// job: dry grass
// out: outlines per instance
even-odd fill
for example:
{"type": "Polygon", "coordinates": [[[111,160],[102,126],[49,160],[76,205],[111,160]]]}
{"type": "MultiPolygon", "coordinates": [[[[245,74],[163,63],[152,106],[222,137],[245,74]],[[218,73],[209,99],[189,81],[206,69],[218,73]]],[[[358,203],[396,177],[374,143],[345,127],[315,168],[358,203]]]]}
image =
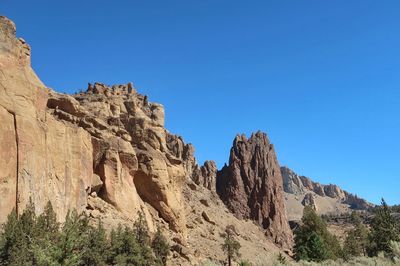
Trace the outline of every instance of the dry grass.
{"type": "MultiPolygon", "coordinates": [[[[351,266],[355,265],[372,266],[389,266],[400,265],[400,260],[392,260],[381,255],[373,258],[367,257],[360,257],[354,258],[349,261],[338,260],[334,261],[330,261],[330,260],[319,263],[302,261],[298,262],[289,262],[285,264],[280,264],[277,260],[273,261],[263,260],[257,261],[250,265],[255,266],[318,266],[351,266]]],[[[220,266],[223,264],[220,264],[209,261],[201,266],[220,266]]],[[[238,263],[233,265],[239,265],[238,263]]]]}

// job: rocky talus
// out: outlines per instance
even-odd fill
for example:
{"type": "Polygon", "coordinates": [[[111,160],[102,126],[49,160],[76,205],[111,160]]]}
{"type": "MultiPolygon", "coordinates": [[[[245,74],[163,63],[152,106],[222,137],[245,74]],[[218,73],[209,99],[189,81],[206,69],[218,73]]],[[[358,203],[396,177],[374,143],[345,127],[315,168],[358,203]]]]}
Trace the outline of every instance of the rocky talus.
{"type": "Polygon", "coordinates": [[[285,212],[284,197],[282,178],[280,169],[273,146],[269,141],[265,133],[257,132],[248,139],[245,135],[238,135],[234,140],[230,153],[229,164],[225,166],[218,172],[217,179],[217,191],[221,198],[230,210],[240,219],[252,219],[266,230],[266,234],[274,240],[274,242],[284,246],[289,246],[292,241],[292,234],[289,228],[285,212]]]}

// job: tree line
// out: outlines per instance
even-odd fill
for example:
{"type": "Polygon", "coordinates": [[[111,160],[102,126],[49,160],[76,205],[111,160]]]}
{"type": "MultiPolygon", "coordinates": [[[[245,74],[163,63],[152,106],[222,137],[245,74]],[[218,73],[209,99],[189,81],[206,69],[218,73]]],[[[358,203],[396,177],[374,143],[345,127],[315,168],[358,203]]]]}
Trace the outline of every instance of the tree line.
{"type": "Polygon", "coordinates": [[[353,212],[350,218],[353,225],[353,229],[349,231],[343,245],[341,245],[336,237],[328,231],[326,223],[321,217],[317,215],[313,208],[308,206],[304,208],[301,224],[295,231],[295,242],[294,251],[296,260],[302,260],[320,262],[326,260],[335,260],[339,258],[346,260],[356,257],[364,256],[375,257],[379,254],[383,254],[387,257],[392,258],[394,257],[393,251],[400,240],[400,225],[393,216],[390,208],[382,198],[381,205],[373,210],[374,215],[369,226],[366,226],[356,212],[353,212]]]}
{"type": "Polygon", "coordinates": [[[138,217],[132,227],[120,226],[107,235],[102,223],[98,222],[97,226],[93,226],[89,223],[89,219],[84,213],[80,214],[75,211],[69,211],[62,224],[57,221],[57,217],[50,202],[46,206],[42,214],[36,217],[34,204],[30,202],[20,217],[14,211],[10,214],[0,234],[0,265],[42,265],[46,266],[69,265],[139,265],[147,266],[154,265],[164,265],[171,248],[159,228],[152,238],[150,237],[148,227],[143,215],[140,211],[138,217]]]}

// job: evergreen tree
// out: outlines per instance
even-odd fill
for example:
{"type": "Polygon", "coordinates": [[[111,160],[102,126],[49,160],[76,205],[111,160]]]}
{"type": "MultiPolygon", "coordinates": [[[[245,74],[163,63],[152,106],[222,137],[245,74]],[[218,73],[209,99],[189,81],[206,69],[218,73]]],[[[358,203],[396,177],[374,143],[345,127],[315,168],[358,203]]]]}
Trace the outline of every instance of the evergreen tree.
{"type": "Polygon", "coordinates": [[[100,220],[97,227],[90,226],[88,217],[84,214],[79,214],[75,211],[69,211],[61,228],[53,208],[49,202],[40,216],[36,218],[34,204],[31,200],[22,214],[19,218],[14,210],[10,214],[0,233],[0,266],[10,265],[14,266],[25,265],[55,266],[62,265],[71,265],[75,266],[86,265],[138,265],[142,266],[159,265],[165,265],[169,250],[169,245],[159,229],[151,242],[150,239],[147,224],[142,213],[134,224],[133,229],[126,227],[124,229],[120,226],[111,232],[110,238],[108,238],[100,220]]]}
{"type": "Polygon", "coordinates": [[[148,231],[148,226],[143,213],[142,212],[138,212],[138,217],[134,223],[133,227],[133,231],[135,235],[137,242],[141,245],[148,246],[150,243],[150,237],[148,231]]]}
{"type": "Polygon", "coordinates": [[[1,234],[0,235],[0,265],[8,265],[8,263],[11,259],[13,247],[17,241],[18,219],[15,209],[13,209],[13,210],[8,216],[6,223],[3,225],[1,234]]]}
{"type": "Polygon", "coordinates": [[[168,243],[166,238],[163,235],[160,229],[159,227],[153,239],[151,246],[155,255],[157,264],[162,265],[166,265],[166,261],[168,256],[170,252],[170,247],[168,243]]]}
{"type": "Polygon", "coordinates": [[[133,229],[133,233],[140,248],[140,254],[139,254],[142,261],[143,261],[141,265],[153,265],[154,263],[154,256],[150,246],[151,244],[148,226],[144,216],[143,212],[138,212],[138,217],[134,224],[133,229]]]}
{"type": "Polygon", "coordinates": [[[11,265],[32,265],[37,264],[35,260],[33,249],[35,242],[37,234],[36,229],[36,222],[35,207],[31,198],[25,209],[20,217],[18,217],[17,225],[15,229],[15,241],[12,245],[11,250],[11,255],[9,261],[11,265]]]}
{"type": "Polygon", "coordinates": [[[35,242],[32,247],[35,259],[38,265],[57,265],[57,259],[60,255],[60,251],[58,247],[58,242],[60,238],[59,224],[57,221],[57,217],[52,206],[50,200],[46,205],[43,212],[37,219],[36,230],[37,234],[36,237],[35,242]]]}
{"type": "Polygon", "coordinates": [[[111,233],[111,254],[109,258],[109,263],[116,265],[145,265],[143,259],[141,255],[141,248],[138,243],[135,236],[134,231],[126,226],[123,230],[120,225],[115,232],[114,229],[111,233]]]}
{"type": "Polygon", "coordinates": [[[351,216],[351,220],[354,226],[354,228],[348,234],[345,241],[344,246],[344,252],[347,259],[351,257],[364,256],[366,255],[366,250],[369,243],[368,239],[369,235],[369,232],[366,226],[362,222],[360,218],[356,212],[353,212],[351,216]]]}
{"type": "Polygon", "coordinates": [[[84,260],[83,262],[84,255],[88,250],[90,248],[88,244],[90,228],[89,225],[89,221],[86,215],[82,214],[78,214],[76,210],[74,210],[71,212],[69,211],[66,216],[65,222],[62,229],[59,244],[60,254],[59,252],[60,257],[58,259],[59,263],[66,265],[84,265],[84,260]]]}
{"type": "Polygon", "coordinates": [[[226,231],[224,237],[225,239],[223,244],[222,245],[222,249],[225,253],[227,257],[228,265],[229,266],[233,265],[231,261],[241,256],[240,255],[239,250],[241,246],[239,242],[234,239],[234,235],[233,230],[231,230],[228,225],[225,231],[226,231]]]}
{"type": "Polygon", "coordinates": [[[390,245],[391,241],[399,241],[400,239],[399,231],[398,226],[394,217],[392,217],[390,209],[386,203],[384,199],[382,199],[380,207],[376,209],[374,218],[373,219],[371,225],[370,244],[368,248],[368,255],[375,256],[382,251],[388,254],[392,253],[390,245]]]}
{"type": "Polygon", "coordinates": [[[305,206],[302,219],[302,224],[295,232],[295,246],[294,248],[296,260],[321,261],[328,259],[335,259],[343,255],[338,239],[328,231],[325,223],[310,206],[305,206]]]}
{"type": "Polygon", "coordinates": [[[89,228],[88,240],[87,243],[88,247],[82,257],[83,265],[91,265],[95,266],[97,265],[102,266],[100,265],[105,265],[108,257],[109,247],[110,249],[108,238],[107,240],[106,232],[101,222],[99,220],[96,228],[92,227],[89,228]]]}

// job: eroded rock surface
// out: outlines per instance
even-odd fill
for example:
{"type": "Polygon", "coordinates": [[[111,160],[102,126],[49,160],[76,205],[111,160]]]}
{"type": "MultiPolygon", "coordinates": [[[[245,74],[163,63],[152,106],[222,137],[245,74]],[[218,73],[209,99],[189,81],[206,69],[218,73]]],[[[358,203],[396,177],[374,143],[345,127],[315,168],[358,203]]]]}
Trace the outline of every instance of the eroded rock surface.
{"type": "MultiPolygon", "coordinates": [[[[131,83],[111,86],[99,83],[89,84],[86,91],[72,96],[57,93],[45,87],[32,70],[30,64],[30,48],[24,40],[16,38],[16,29],[14,23],[4,17],[0,17],[0,116],[2,123],[0,138],[0,153],[3,158],[0,162],[0,190],[2,197],[0,204],[0,223],[4,222],[8,214],[14,207],[20,212],[31,197],[39,213],[48,201],[52,202],[59,218],[63,219],[69,208],[84,211],[91,206],[88,203],[89,193],[96,192],[97,197],[129,219],[136,217],[138,211],[144,212],[151,228],[153,217],[161,216],[168,223],[171,229],[184,236],[186,231],[186,225],[181,197],[183,183],[191,175],[196,164],[193,154],[193,147],[184,143],[182,139],[167,132],[164,126],[164,109],[162,105],[149,102],[147,96],[138,94],[131,83]]],[[[99,216],[101,212],[91,209],[92,216],[99,216]]]]}
{"type": "Polygon", "coordinates": [[[310,193],[306,193],[301,203],[304,206],[308,206],[312,207],[316,212],[317,210],[317,206],[315,200],[314,194],[310,193]]]}
{"type": "Polygon", "coordinates": [[[265,133],[257,132],[248,139],[245,135],[238,135],[235,139],[230,153],[229,164],[224,166],[222,170],[218,172],[217,183],[217,191],[221,198],[230,210],[240,219],[250,219],[255,221],[265,229],[267,234],[277,243],[281,245],[290,245],[292,238],[285,212],[282,178],[279,166],[273,146],[269,141],[265,133]]]}
{"type": "Polygon", "coordinates": [[[335,200],[341,204],[347,204],[351,209],[362,210],[366,210],[373,206],[373,205],[365,200],[354,195],[348,192],[343,190],[338,186],[333,184],[325,185],[313,181],[309,178],[304,176],[300,176],[287,167],[281,167],[282,176],[283,178],[284,190],[286,193],[293,194],[300,197],[312,192],[321,197],[326,197],[331,198],[335,200]]]}
{"type": "Polygon", "coordinates": [[[214,192],[216,192],[216,179],[218,170],[216,165],[214,161],[206,161],[203,166],[199,167],[201,168],[196,167],[193,172],[192,177],[193,181],[197,184],[202,186],[214,192]]]}
{"type": "Polygon", "coordinates": [[[15,208],[19,214],[31,198],[35,204],[37,211],[41,212],[49,199],[52,203],[60,218],[64,218],[68,209],[76,208],[79,212],[85,210],[87,203],[87,192],[90,188],[93,174],[91,136],[84,129],[58,120],[48,113],[46,105],[51,91],[45,87],[30,67],[30,47],[23,39],[16,39],[16,28],[13,22],[4,17],[0,17],[0,119],[2,126],[0,130],[0,152],[1,156],[0,165],[0,190],[1,194],[0,213],[0,223],[4,222],[10,211],[15,208]]]}

